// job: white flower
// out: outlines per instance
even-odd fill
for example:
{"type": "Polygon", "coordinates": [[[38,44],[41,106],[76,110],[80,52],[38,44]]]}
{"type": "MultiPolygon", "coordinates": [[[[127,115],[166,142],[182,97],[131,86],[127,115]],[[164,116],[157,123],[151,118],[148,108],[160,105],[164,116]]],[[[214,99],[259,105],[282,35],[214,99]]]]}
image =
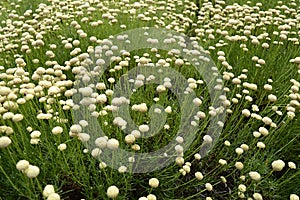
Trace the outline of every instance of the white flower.
{"type": "Polygon", "coordinates": [[[203,174],[201,172],[197,172],[196,171],[195,176],[198,180],[202,180],[203,178],[203,174]]]}
{"type": "Polygon", "coordinates": [[[95,142],[96,146],[103,149],[104,148],[106,148],[107,144],[107,138],[103,137],[100,137],[96,139],[95,142]]]}
{"type": "Polygon", "coordinates": [[[257,200],[263,200],[263,198],[261,194],[259,193],[254,193],[253,196],[254,199],[257,200]]]}
{"type": "Polygon", "coordinates": [[[238,148],[235,149],[235,152],[239,155],[240,155],[245,151],[243,149],[238,147],[238,148]]]}
{"type": "Polygon", "coordinates": [[[27,169],[24,171],[27,177],[30,178],[34,178],[38,176],[40,172],[40,170],[37,166],[31,165],[29,165],[27,169]]]}
{"type": "Polygon", "coordinates": [[[139,151],[140,150],[140,146],[138,144],[134,144],[133,146],[132,144],[132,149],[136,151],[139,151]]]}
{"type": "Polygon", "coordinates": [[[272,85],[268,84],[265,84],[264,87],[265,90],[271,91],[272,89],[272,85]]]}
{"type": "Polygon", "coordinates": [[[299,200],[299,196],[295,194],[291,194],[290,196],[290,200],[299,200]]]}
{"type": "Polygon", "coordinates": [[[34,131],[30,134],[31,138],[35,139],[33,138],[39,138],[41,134],[41,132],[39,131],[34,131]]]}
{"type": "Polygon", "coordinates": [[[253,134],[253,136],[257,138],[261,136],[261,133],[257,131],[254,131],[253,134]]]}
{"type": "Polygon", "coordinates": [[[110,198],[116,198],[117,197],[119,193],[119,190],[116,186],[112,185],[114,186],[110,186],[107,190],[107,196],[110,198]]]}
{"type": "Polygon", "coordinates": [[[70,127],[70,131],[73,133],[80,133],[82,130],[81,126],[79,124],[75,124],[70,127]]]}
{"type": "Polygon", "coordinates": [[[121,117],[117,117],[113,120],[113,124],[114,124],[120,127],[125,127],[127,124],[127,122],[123,119],[121,117]]]}
{"type": "Polygon", "coordinates": [[[56,193],[53,193],[49,195],[47,199],[48,200],[60,200],[60,195],[56,193]]]}
{"type": "Polygon", "coordinates": [[[144,197],[141,197],[137,200],[148,200],[147,197],[143,196],[144,197]]]}
{"type": "Polygon", "coordinates": [[[0,86],[0,95],[2,96],[6,96],[11,93],[11,89],[7,87],[3,86],[0,86]]]}
{"type": "Polygon", "coordinates": [[[197,106],[200,106],[202,104],[202,100],[198,98],[194,98],[196,99],[193,99],[193,103],[197,106]]]}
{"type": "Polygon", "coordinates": [[[102,104],[108,101],[107,100],[106,94],[101,94],[96,97],[96,102],[102,104]]]}
{"type": "Polygon", "coordinates": [[[148,109],[146,104],[144,103],[140,104],[136,105],[136,104],[132,106],[132,110],[141,112],[145,113],[143,112],[147,112],[148,109]]]}
{"type": "Polygon", "coordinates": [[[5,148],[10,145],[12,141],[11,140],[10,138],[6,136],[2,136],[1,138],[0,136],[0,148],[5,148]]]}
{"type": "Polygon", "coordinates": [[[140,125],[139,128],[139,132],[140,130],[143,134],[144,133],[149,131],[149,126],[147,125],[140,125]]]}
{"type": "Polygon", "coordinates": [[[152,194],[150,194],[147,196],[147,200],[157,200],[156,196],[152,194]]]}
{"type": "Polygon", "coordinates": [[[95,157],[99,156],[102,152],[103,151],[99,148],[94,148],[91,153],[92,156],[95,157]]]}
{"type": "Polygon", "coordinates": [[[92,92],[93,94],[93,89],[89,87],[85,87],[83,88],[79,88],[79,92],[84,96],[87,97],[91,96],[92,92]]]}
{"type": "Polygon", "coordinates": [[[288,162],[288,164],[289,168],[294,169],[296,169],[296,164],[293,162],[288,162]]]}
{"type": "Polygon", "coordinates": [[[49,195],[55,193],[54,186],[52,185],[46,185],[43,191],[43,196],[45,197],[49,197],[49,195]]]}
{"type": "Polygon", "coordinates": [[[105,90],[106,88],[105,83],[97,83],[96,86],[97,89],[100,90],[105,90]]]}
{"type": "Polygon", "coordinates": [[[272,167],[274,171],[280,171],[284,168],[285,164],[282,160],[276,160],[272,162],[272,167]]]}
{"type": "Polygon", "coordinates": [[[272,119],[271,119],[268,117],[263,117],[262,120],[266,125],[271,125],[272,123],[272,119]]]}
{"type": "Polygon", "coordinates": [[[60,144],[57,148],[59,149],[57,150],[64,151],[67,147],[68,146],[64,143],[60,144]]]}
{"type": "Polygon", "coordinates": [[[227,139],[224,143],[225,146],[230,146],[231,144],[227,139]]]}
{"type": "Polygon", "coordinates": [[[104,162],[100,162],[99,164],[99,168],[102,169],[106,168],[107,166],[108,165],[104,162]]]}
{"type": "Polygon", "coordinates": [[[219,164],[224,165],[228,164],[227,163],[227,161],[223,159],[220,159],[219,162],[219,164]]]}
{"type": "Polygon", "coordinates": [[[172,111],[172,110],[171,106],[167,106],[167,108],[165,108],[165,112],[167,113],[171,113],[172,111]]]}
{"type": "Polygon", "coordinates": [[[213,140],[211,136],[209,135],[205,135],[203,138],[204,142],[208,143],[212,143],[213,140]]]}
{"type": "Polygon", "coordinates": [[[50,113],[45,113],[47,114],[43,113],[41,113],[37,115],[37,119],[46,119],[44,120],[51,119],[52,118],[52,114],[50,113]]]}
{"type": "Polygon", "coordinates": [[[78,136],[79,140],[83,142],[85,142],[89,141],[90,137],[90,135],[86,133],[79,133],[78,136]]]}
{"type": "Polygon", "coordinates": [[[48,90],[48,95],[55,95],[59,93],[60,93],[60,89],[56,86],[51,86],[48,90]]]}
{"type": "Polygon", "coordinates": [[[158,87],[157,85],[156,91],[160,93],[166,91],[166,87],[163,85],[159,85],[158,87]]]}
{"type": "Polygon", "coordinates": [[[238,190],[242,192],[246,192],[246,186],[244,184],[240,184],[238,187],[238,190]]]}
{"type": "Polygon", "coordinates": [[[57,135],[57,134],[61,134],[63,132],[63,128],[59,126],[57,126],[52,129],[52,134],[57,135]]]}
{"type": "Polygon", "coordinates": [[[177,154],[181,154],[183,151],[183,147],[180,145],[176,145],[175,148],[175,150],[177,154]]]}
{"type": "Polygon", "coordinates": [[[155,188],[157,188],[159,185],[159,180],[156,178],[151,178],[149,181],[149,183],[150,187],[155,188]]]}
{"type": "Polygon", "coordinates": [[[262,149],[266,147],[264,143],[262,142],[257,142],[257,147],[262,149]]]}
{"type": "Polygon", "coordinates": [[[127,144],[131,144],[135,142],[135,136],[133,134],[129,134],[125,136],[125,141],[127,144]]]}
{"type": "Polygon", "coordinates": [[[243,144],[240,146],[244,151],[248,151],[249,150],[249,146],[247,144],[243,144]]]}
{"type": "Polygon", "coordinates": [[[37,144],[40,142],[40,139],[36,138],[33,138],[30,140],[30,144],[36,145],[37,144]]]}
{"type": "Polygon", "coordinates": [[[13,121],[16,122],[22,121],[24,117],[22,114],[15,114],[12,118],[13,121]]]}
{"type": "Polygon", "coordinates": [[[209,183],[206,183],[205,186],[206,190],[211,191],[213,190],[213,186],[209,183]]]}
{"type": "Polygon", "coordinates": [[[252,171],[248,173],[250,174],[249,175],[251,179],[257,181],[261,180],[261,176],[258,172],[252,171]]]}
{"type": "Polygon", "coordinates": [[[115,150],[119,148],[119,141],[117,139],[111,138],[113,139],[109,139],[107,142],[107,148],[113,150],[115,150]]]}
{"type": "Polygon", "coordinates": [[[180,66],[182,66],[184,63],[185,62],[181,59],[176,59],[175,61],[175,65],[180,66]]]}
{"type": "Polygon", "coordinates": [[[247,109],[243,109],[242,112],[243,115],[247,117],[249,117],[251,114],[249,110],[247,109]]]}
{"type": "Polygon", "coordinates": [[[275,95],[271,94],[269,95],[268,96],[268,100],[271,102],[276,102],[277,101],[277,97],[275,95]]]}
{"type": "Polygon", "coordinates": [[[18,161],[18,163],[16,164],[16,168],[21,171],[22,170],[24,170],[28,168],[29,166],[29,162],[26,160],[22,160],[18,161]]]}
{"type": "Polygon", "coordinates": [[[197,160],[200,160],[201,159],[201,155],[199,153],[195,153],[197,154],[194,154],[194,158],[197,160]]]}
{"type": "Polygon", "coordinates": [[[238,170],[242,170],[244,167],[243,163],[241,162],[237,162],[236,161],[235,166],[238,170]]]}
{"type": "Polygon", "coordinates": [[[184,164],[184,158],[182,157],[177,157],[175,160],[176,164],[180,166],[184,164]]]}
{"type": "Polygon", "coordinates": [[[118,172],[121,173],[125,173],[127,171],[127,167],[125,166],[121,166],[118,168],[118,172]]]}
{"type": "Polygon", "coordinates": [[[267,136],[269,134],[268,130],[264,127],[260,127],[259,130],[259,134],[260,132],[263,136],[267,136]]]}
{"type": "Polygon", "coordinates": [[[180,144],[184,142],[184,141],[183,137],[179,136],[177,136],[176,139],[176,141],[180,144]]]}
{"type": "Polygon", "coordinates": [[[2,117],[4,120],[8,119],[12,119],[14,115],[12,112],[8,112],[4,113],[2,117]]]}

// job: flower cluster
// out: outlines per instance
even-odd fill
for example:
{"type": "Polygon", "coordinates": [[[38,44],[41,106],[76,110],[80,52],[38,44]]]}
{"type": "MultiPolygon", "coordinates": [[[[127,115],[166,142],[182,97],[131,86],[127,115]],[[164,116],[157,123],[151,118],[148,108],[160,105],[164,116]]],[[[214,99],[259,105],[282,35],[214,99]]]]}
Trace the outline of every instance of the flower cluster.
{"type": "MultiPolygon", "coordinates": [[[[299,152],[293,146],[297,140],[297,130],[292,125],[299,123],[300,104],[299,5],[295,0],[278,1],[270,4],[247,2],[241,4],[218,0],[213,2],[180,0],[169,1],[143,0],[134,1],[124,0],[116,1],[102,0],[49,0],[28,7],[23,0],[14,2],[0,1],[1,14],[0,41],[0,175],[4,174],[8,184],[13,184],[15,193],[32,199],[36,197],[31,190],[34,186],[40,188],[39,181],[46,185],[49,179],[56,181],[55,185],[47,185],[43,191],[43,197],[48,200],[60,200],[60,194],[68,194],[67,189],[71,184],[75,191],[80,188],[94,198],[126,199],[133,194],[136,199],[156,200],[161,198],[196,199],[200,198],[213,199],[235,198],[248,199],[272,199],[284,183],[294,181],[294,175],[299,171],[297,156],[299,152]],[[140,161],[136,155],[153,152],[170,143],[172,146],[155,159],[171,158],[174,163],[167,166],[159,173],[154,172],[134,178],[129,174],[140,161]],[[152,27],[165,29],[190,36],[188,40],[183,37],[169,34],[159,37],[151,35],[152,27]],[[142,26],[143,32],[137,37],[117,33],[142,26]],[[125,47],[141,43],[147,44],[150,48],[130,51],[125,47]],[[207,74],[200,74],[194,69],[206,65],[207,74]],[[97,174],[97,180],[86,178],[89,170],[97,174]],[[21,183],[24,179],[23,172],[30,179],[38,177],[39,180],[21,183]],[[129,152],[131,157],[116,157],[123,150],[129,152]],[[190,130],[197,130],[193,141],[187,136],[190,130]],[[169,69],[175,70],[186,79],[168,73],[169,69]],[[171,47],[171,50],[162,50],[157,47],[171,47]],[[218,118],[223,114],[227,116],[226,121],[218,118]],[[94,126],[94,122],[100,123],[101,130],[94,126]],[[134,186],[145,184],[136,188],[128,187],[130,182],[134,186]],[[155,69],[156,74],[142,69],[155,69]],[[180,101],[180,97],[186,98],[190,102],[180,101]],[[215,81],[208,82],[205,76],[209,77],[215,81]],[[78,120],[78,113],[85,116],[78,120]],[[14,173],[10,178],[6,171],[14,173]],[[59,177],[67,177],[66,183],[59,177]],[[56,193],[54,187],[61,188],[56,193]],[[61,171],[53,167],[60,166],[61,171]],[[40,175],[40,168],[44,170],[40,175]]],[[[283,193],[286,199],[298,200],[297,187],[283,193]]],[[[149,170],[158,166],[142,166],[149,170]]]]}

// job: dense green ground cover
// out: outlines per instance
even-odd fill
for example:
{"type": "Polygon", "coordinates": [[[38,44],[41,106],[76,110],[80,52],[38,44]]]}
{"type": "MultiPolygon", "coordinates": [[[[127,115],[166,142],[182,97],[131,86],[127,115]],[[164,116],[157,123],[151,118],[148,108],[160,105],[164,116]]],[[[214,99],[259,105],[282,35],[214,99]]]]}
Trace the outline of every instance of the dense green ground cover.
{"type": "MultiPolygon", "coordinates": [[[[63,0],[33,1],[27,0],[15,1],[0,1],[1,14],[0,37],[0,196],[3,200],[17,199],[59,199],[54,195],[50,198],[45,192],[45,185],[53,185],[61,199],[108,199],[107,190],[112,184],[118,187],[119,193],[116,199],[146,199],[155,199],[152,194],[158,199],[291,199],[295,200],[300,193],[300,161],[299,136],[300,124],[299,120],[300,54],[299,42],[300,30],[300,3],[295,1],[213,1],[212,3],[181,0],[171,1],[107,1],[85,0],[79,1],[63,0]],[[141,27],[159,27],[177,31],[191,37],[209,52],[221,75],[226,95],[224,110],[227,114],[222,133],[211,152],[205,158],[197,159],[203,138],[212,117],[207,84],[202,84],[203,77],[183,59],[159,50],[142,49],[123,55],[109,66],[110,67],[98,81],[104,83],[105,89],[97,90],[98,95],[106,96],[107,100],[97,104],[95,110],[99,113],[98,122],[103,127],[108,138],[118,139],[121,148],[138,152],[149,152],[161,148],[174,138],[179,128],[181,108],[177,98],[167,88],[165,92],[157,92],[157,85],[145,85],[137,90],[130,98],[130,105],[145,103],[148,108],[155,103],[152,98],[159,97],[157,103],[166,108],[171,105],[172,112],[167,112],[166,125],[156,136],[145,139],[136,137],[134,144],[126,143],[123,131],[114,125],[114,118],[109,108],[112,98],[110,94],[119,78],[128,71],[147,60],[147,63],[165,62],[178,71],[198,87],[194,89],[197,96],[203,100],[199,108],[206,114],[200,121],[196,139],[182,156],[179,152],[178,157],[184,158],[184,163],[175,162],[161,170],[142,174],[130,173],[121,173],[95,159],[82,143],[86,136],[78,133],[70,128],[75,124],[72,112],[74,91],[73,87],[80,68],[86,60],[83,55],[103,43],[104,39],[123,31],[141,27]],[[21,165],[15,166],[21,159],[30,162],[30,167],[19,170],[21,165]],[[150,178],[157,178],[160,184],[156,189],[149,185],[150,178]],[[120,69],[116,68],[122,61],[129,61],[120,69]],[[177,64],[184,60],[184,64],[177,64]]],[[[148,112],[130,110],[131,117],[136,124],[140,125],[149,121],[150,117],[148,112]]]]}

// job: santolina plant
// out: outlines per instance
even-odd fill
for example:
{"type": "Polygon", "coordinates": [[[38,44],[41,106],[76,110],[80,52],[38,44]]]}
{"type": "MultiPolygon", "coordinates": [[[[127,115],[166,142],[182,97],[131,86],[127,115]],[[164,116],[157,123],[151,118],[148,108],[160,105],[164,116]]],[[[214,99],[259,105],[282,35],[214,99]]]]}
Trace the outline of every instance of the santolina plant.
{"type": "Polygon", "coordinates": [[[116,1],[84,0],[78,1],[60,0],[14,1],[0,1],[0,174],[0,198],[5,199],[149,199],[292,199],[299,199],[299,117],[300,97],[299,2],[292,0],[268,2],[246,1],[189,1],[178,0],[170,1],[148,0],[133,1],[125,0],[116,1]]]}

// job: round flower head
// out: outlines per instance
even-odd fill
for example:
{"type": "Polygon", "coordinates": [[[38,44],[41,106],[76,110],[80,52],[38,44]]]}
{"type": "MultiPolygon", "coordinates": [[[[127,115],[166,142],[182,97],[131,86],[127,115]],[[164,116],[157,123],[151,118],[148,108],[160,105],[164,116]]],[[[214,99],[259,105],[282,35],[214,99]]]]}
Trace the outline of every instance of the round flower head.
{"type": "Polygon", "coordinates": [[[57,126],[52,129],[52,134],[57,135],[57,134],[61,134],[63,132],[63,128],[59,126],[57,126]]]}
{"type": "Polygon", "coordinates": [[[104,137],[100,137],[96,139],[95,142],[96,146],[103,149],[104,148],[106,148],[107,144],[107,139],[104,137]]]}
{"type": "Polygon", "coordinates": [[[144,133],[149,131],[149,126],[147,125],[140,125],[139,128],[139,132],[140,130],[143,134],[144,133]]]}
{"type": "Polygon", "coordinates": [[[196,171],[195,176],[198,180],[202,180],[203,178],[203,174],[201,172],[197,172],[196,171]]]}
{"type": "Polygon", "coordinates": [[[137,200],[148,200],[147,197],[143,197],[145,196],[141,197],[137,200]]]}
{"type": "Polygon", "coordinates": [[[264,143],[262,142],[257,142],[257,147],[262,149],[266,147],[264,143]]]}
{"type": "Polygon", "coordinates": [[[52,185],[46,185],[43,191],[43,196],[45,197],[49,197],[49,195],[55,193],[54,186],[52,185]]]}
{"type": "Polygon", "coordinates": [[[149,181],[149,183],[150,187],[155,188],[157,188],[159,185],[159,180],[156,178],[151,178],[149,181]]]}
{"type": "Polygon", "coordinates": [[[152,194],[150,194],[147,196],[147,200],[157,200],[156,196],[152,194]]]}
{"type": "Polygon", "coordinates": [[[0,136],[0,149],[3,148],[4,148],[8,147],[11,143],[12,142],[10,138],[6,136],[2,136],[1,138],[0,136]]]}
{"type": "Polygon", "coordinates": [[[125,173],[127,171],[127,167],[126,166],[122,166],[118,168],[118,172],[121,173],[125,173]]]}
{"type": "Polygon", "coordinates": [[[290,200],[299,200],[299,196],[295,194],[291,194],[290,196],[290,200]]]}
{"type": "Polygon", "coordinates": [[[267,136],[269,134],[268,130],[264,127],[260,127],[259,130],[259,134],[260,132],[263,136],[267,136]]]}
{"type": "Polygon", "coordinates": [[[26,176],[29,178],[34,178],[38,176],[40,172],[40,170],[37,166],[29,165],[27,169],[25,171],[26,176]]]}
{"type": "Polygon", "coordinates": [[[127,134],[129,135],[125,136],[125,141],[127,144],[131,144],[135,142],[135,136],[132,134],[127,134]]]}
{"type": "Polygon", "coordinates": [[[261,194],[259,193],[254,193],[253,196],[254,199],[257,200],[263,200],[263,198],[261,194]]]}
{"type": "Polygon", "coordinates": [[[56,193],[53,193],[49,195],[47,199],[48,200],[60,200],[60,195],[56,193]]]}
{"type": "Polygon", "coordinates": [[[211,191],[213,190],[213,186],[209,183],[206,183],[205,186],[206,190],[211,191]]]}
{"type": "Polygon", "coordinates": [[[201,155],[199,153],[195,153],[197,154],[194,154],[194,158],[197,160],[200,160],[201,159],[201,155]]]}
{"type": "Polygon", "coordinates": [[[176,164],[180,166],[184,164],[184,158],[182,157],[177,157],[175,160],[176,164]]]}
{"type": "Polygon", "coordinates": [[[28,168],[29,166],[29,162],[26,160],[22,160],[18,161],[18,163],[16,164],[16,168],[21,171],[22,170],[24,170],[28,168]]]}
{"type": "Polygon", "coordinates": [[[238,190],[242,192],[246,192],[246,186],[244,184],[240,184],[238,187],[238,190]]]}
{"type": "Polygon", "coordinates": [[[261,175],[257,172],[252,171],[248,173],[250,174],[249,175],[251,179],[257,181],[261,180],[261,175]]]}
{"type": "Polygon", "coordinates": [[[272,167],[274,171],[280,171],[284,168],[285,164],[282,160],[276,160],[272,162],[272,167]]]}
{"type": "Polygon", "coordinates": [[[119,193],[119,190],[116,186],[112,185],[114,186],[110,186],[107,190],[107,195],[109,198],[113,198],[113,199],[117,197],[119,193]]]}
{"type": "Polygon", "coordinates": [[[293,162],[288,162],[288,164],[289,168],[294,169],[296,169],[296,164],[293,162]]]}
{"type": "Polygon", "coordinates": [[[241,162],[237,162],[236,161],[235,166],[238,170],[242,170],[244,167],[243,163],[241,162]]]}
{"type": "Polygon", "coordinates": [[[239,155],[240,155],[245,151],[243,149],[238,147],[238,148],[235,149],[236,153],[239,155]]]}
{"type": "Polygon", "coordinates": [[[110,138],[107,142],[107,148],[113,150],[115,150],[119,148],[119,141],[113,138],[111,140],[110,138]]]}
{"type": "Polygon", "coordinates": [[[18,122],[22,120],[23,120],[24,116],[21,114],[15,114],[12,118],[12,119],[14,122],[18,122]]]}
{"type": "Polygon", "coordinates": [[[227,161],[223,159],[220,159],[219,162],[219,164],[224,165],[228,164],[227,163],[227,161]]]}
{"type": "Polygon", "coordinates": [[[106,168],[107,166],[105,162],[100,162],[99,164],[99,168],[102,169],[106,168]]]}
{"type": "Polygon", "coordinates": [[[64,151],[67,147],[68,146],[64,143],[60,144],[57,148],[59,149],[57,150],[64,151]]]}

